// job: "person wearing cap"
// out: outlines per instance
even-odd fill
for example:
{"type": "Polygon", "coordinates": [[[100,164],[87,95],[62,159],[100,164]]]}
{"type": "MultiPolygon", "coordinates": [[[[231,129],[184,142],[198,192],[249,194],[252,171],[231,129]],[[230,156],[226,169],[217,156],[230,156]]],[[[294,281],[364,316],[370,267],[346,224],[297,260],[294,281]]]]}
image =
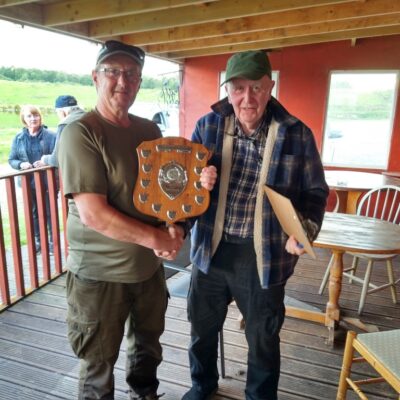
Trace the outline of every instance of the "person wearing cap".
{"type": "Polygon", "coordinates": [[[56,143],[53,152],[50,154],[43,155],[40,160],[40,166],[44,166],[49,165],[49,166],[58,167],[57,155],[58,149],[58,145],[61,134],[66,125],[74,121],[80,119],[84,115],[85,111],[81,109],[78,105],[76,98],[70,95],[62,95],[57,97],[55,101],[55,108],[59,121],[56,134],[56,143]]]}
{"type": "Polygon", "coordinates": [[[146,140],[154,140],[161,137],[161,132],[155,123],[128,113],[140,87],[145,55],[140,48],[115,41],[107,41],[100,50],[92,76],[97,93],[96,108],[65,127],[60,139],[58,157],[64,192],[69,201],[67,228],[69,247],[67,262],[68,337],[73,351],[81,360],[78,399],[114,399],[114,366],[117,361],[126,323],[126,381],[129,387],[129,399],[154,400],[159,398],[158,390],[157,368],[162,359],[162,350],[159,339],[164,329],[165,312],[167,305],[167,291],[163,266],[159,255],[165,254],[165,258],[173,259],[183,244],[184,228],[174,224],[167,228],[158,219],[141,214],[133,205],[133,192],[138,172],[137,146],[146,140]]]}
{"type": "Polygon", "coordinates": [[[211,106],[212,111],[197,122],[191,139],[214,151],[208,165],[203,172],[204,180],[208,175],[208,188],[211,192],[210,205],[206,212],[198,217],[192,229],[191,246],[192,277],[188,298],[188,318],[191,323],[191,336],[189,356],[192,386],[182,400],[200,400],[211,399],[218,389],[218,333],[223,327],[229,304],[234,299],[243,316],[248,349],[245,395],[246,400],[276,400],[277,396],[280,367],[280,330],[284,320],[285,311],[284,302],[285,284],[292,274],[298,258],[304,251],[293,237],[287,237],[275,216],[263,188],[267,185],[290,198],[298,212],[308,237],[312,242],[320,230],[329,189],[325,181],[323,167],[312,132],[302,121],[290,114],[271,94],[274,85],[269,60],[264,51],[248,51],[235,54],[227,61],[225,83],[227,97],[211,106]]]}

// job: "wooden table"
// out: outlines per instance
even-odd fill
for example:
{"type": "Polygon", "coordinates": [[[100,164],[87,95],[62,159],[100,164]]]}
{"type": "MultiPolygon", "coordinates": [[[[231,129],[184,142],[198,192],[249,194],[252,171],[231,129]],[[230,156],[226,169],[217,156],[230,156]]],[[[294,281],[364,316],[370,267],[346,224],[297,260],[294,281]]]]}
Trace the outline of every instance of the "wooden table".
{"type": "Polygon", "coordinates": [[[339,170],[325,170],[325,178],[328,185],[331,189],[335,190],[338,202],[338,207],[336,211],[343,213],[355,214],[356,212],[358,199],[360,198],[361,194],[371,189],[385,185],[391,185],[400,186],[400,179],[390,176],[381,174],[373,173],[339,170]]]}
{"type": "Polygon", "coordinates": [[[396,178],[400,178],[400,171],[383,171],[382,174],[388,176],[394,177],[396,178]]]}
{"type": "Polygon", "coordinates": [[[374,254],[400,254],[400,226],[384,221],[357,215],[327,212],[324,218],[321,230],[317,238],[313,244],[316,247],[328,249],[332,251],[334,259],[330,272],[329,285],[329,297],[325,313],[324,313],[293,308],[288,310],[287,315],[309,320],[315,322],[324,323],[328,328],[328,342],[333,345],[335,325],[339,322],[340,316],[339,298],[341,292],[341,288],[343,268],[343,254],[347,251],[374,254]]]}

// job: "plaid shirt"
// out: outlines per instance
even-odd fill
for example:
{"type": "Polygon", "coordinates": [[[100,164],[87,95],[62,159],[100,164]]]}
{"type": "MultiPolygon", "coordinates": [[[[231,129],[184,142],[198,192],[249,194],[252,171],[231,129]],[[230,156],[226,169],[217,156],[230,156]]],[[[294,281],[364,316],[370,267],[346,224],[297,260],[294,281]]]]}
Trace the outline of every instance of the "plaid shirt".
{"type": "MultiPolygon", "coordinates": [[[[311,240],[315,239],[321,227],[329,189],[325,181],[323,168],[316,144],[311,130],[295,117],[291,116],[283,106],[272,97],[267,106],[267,115],[271,115],[271,120],[278,124],[277,137],[273,149],[267,177],[265,184],[282,194],[290,199],[304,222],[304,226],[311,240]]],[[[262,224],[262,266],[262,287],[266,288],[270,286],[284,283],[293,273],[298,257],[290,254],[285,249],[287,235],[283,232],[266,196],[263,196],[262,213],[259,220],[255,220],[255,216],[251,218],[253,223],[262,224]]],[[[191,139],[195,142],[201,143],[214,153],[208,164],[216,166],[217,170],[221,172],[222,149],[226,117],[233,116],[233,109],[226,98],[212,106],[213,111],[200,119],[197,123],[191,139]]],[[[212,256],[212,239],[216,217],[220,184],[219,179],[210,194],[210,205],[206,212],[197,218],[192,230],[191,260],[204,274],[208,272],[212,256]]]]}
{"type": "Polygon", "coordinates": [[[254,217],[256,202],[258,184],[268,128],[269,122],[268,118],[264,118],[254,132],[250,135],[246,135],[243,131],[239,121],[235,118],[235,131],[232,168],[230,176],[227,198],[227,202],[228,206],[225,211],[224,232],[234,236],[238,236],[244,238],[249,238],[253,237],[254,217]]]}

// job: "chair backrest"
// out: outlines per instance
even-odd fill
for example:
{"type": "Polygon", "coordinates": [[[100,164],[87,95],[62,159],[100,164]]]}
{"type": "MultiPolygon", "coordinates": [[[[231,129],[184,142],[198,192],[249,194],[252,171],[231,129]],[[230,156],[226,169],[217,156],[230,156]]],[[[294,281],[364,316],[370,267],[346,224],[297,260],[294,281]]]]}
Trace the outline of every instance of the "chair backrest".
{"type": "Polygon", "coordinates": [[[392,185],[387,185],[373,189],[364,194],[357,208],[357,214],[379,219],[398,224],[400,224],[400,187],[392,185]]]}

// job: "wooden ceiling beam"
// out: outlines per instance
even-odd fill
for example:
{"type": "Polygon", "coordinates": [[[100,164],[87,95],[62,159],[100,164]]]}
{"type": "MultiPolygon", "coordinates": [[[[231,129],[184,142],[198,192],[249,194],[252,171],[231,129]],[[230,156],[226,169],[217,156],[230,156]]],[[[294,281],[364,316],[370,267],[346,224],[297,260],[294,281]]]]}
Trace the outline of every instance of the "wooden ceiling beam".
{"type": "Polygon", "coordinates": [[[144,47],[149,54],[165,59],[180,60],[186,57],[229,53],[254,48],[276,48],[340,40],[350,40],[354,45],[359,38],[397,34],[400,23],[400,0],[209,0],[120,0],[116,1],[102,0],[0,0],[0,19],[6,20],[92,41],[99,42],[109,39],[115,39],[144,47]]]}
{"type": "Polygon", "coordinates": [[[69,26],[64,26],[62,30],[44,26],[43,27],[41,6],[37,4],[30,5],[22,6],[17,9],[5,8],[0,8],[0,19],[2,19],[19,24],[23,26],[29,26],[44,30],[88,40],[95,42],[99,42],[99,40],[89,38],[89,28],[87,23],[76,24],[69,26]]]}
{"type": "Polygon", "coordinates": [[[162,56],[168,59],[178,61],[187,58],[225,54],[249,50],[265,49],[270,50],[280,48],[300,45],[315,44],[335,41],[348,40],[355,38],[358,40],[361,38],[376,37],[400,34],[400,26],[390,26],[386,27],[361,29],[340,32],[336,32],[325,34],[321,34],[299,37],[295,37],[273,40],[269,40],[243,44],[225,46],[221,46],[205,49],[200,49],[185,51],[164,53],[162,56]]]}
{"type": "MultiPolygon", "coordinates": [[[[48,26],[54,26],[63,25],[68,23],[81,22],[102,19],[106,19],[142,13],[152,13],[158,11],[172,9],[177,7],[199,5],[204,4],[205,0],[138,0],[134,1],[128,0],[111,1],[107,0],[74,0],[72,1],[64,1],[55,3],[51,3],[43,7],[43,16],[44,24],[48,26]]],[[[208,0],[207,3],[213,2],[218,0],[208,0]]]]}
{"type": "Polygon", "coordinates": [[[295,26],[311,23],[322,23],[358,17],[366,17],[400,12],[400,1],[386,0],[367,0],[361,3],[357,2],[350,3],[315,7],[297,10],[285,11],[248,17],[230,19],[211,23],[205,23],[188,26],[122,35],[122,40],[128,43],[135,44],[141,46],[152,44],[158,44],[185,40],[206,38],[213,37],[220,37],[225,34],[230,34],[245,33],[263,30],[268,26],[268,29],[295,26]]]}
{"type": "Polygon", "coordinates": [[[23,4],[32,3],[32,1],[30,0],[0,0],[0,8],[4,7],[15,6],[19,6],[23,4]]]}
{"type": "Polygon", "coordinates": [[[125,17],[119,17],[90,22],[90,36],[96,38],[115,35],[122,35],[135,32],[141,32],[180,26],[187,26],[200,23],[225,20],[228,18],[233,18],[270,13],[291,9],[312,7],[318,5],[335,3],[358,2],[366,0],[267,0],[221,0],[215,2],[199,5],[174,9],[139,14],[125,17]]]}
{"type": "Polygon", "coordinates": [[[42,7],[39,3],[31,1],[29,4],[23,4],[17,7],[0,7],[0,18],[23,25],[31,26],[37,28],[57,33],[64,34],[87,40],[96,41],[89,38],[89,33],[88,24],[86,23],[77,24],[69,26],[64,26],[62,30],[50,28],[43,25],[43,12],[42,7]]]}
{"type": "Polygon", "coordinates": [[[370,17],[354,18],[350,20],[334,21],[327,22],[323,24],[319,23],[307,24],[296,26],[252,32],[234,35],[227,35],[223,36],[196,40],[178,41],[170,43],[155,45],[144,46],[145,50],[150,53],[155,54],[212,47],[231,45],[269,40],[274,40],[283,38],[298,37],[321,34],[361,29],[382,27],[387,26],[400,25],[400,13],[370,17]]]}
{"type": "Polygon", "coordinates": [[[35,25],[42,26],[43,22],[43,18],[42,7],[38,4],[32,2],[28,4],[23,3],[23,4],[17,6],[13,6],[5,7],[0,8],[0,17],[24,24],[29,20],[29,25],[35,25]]]}

